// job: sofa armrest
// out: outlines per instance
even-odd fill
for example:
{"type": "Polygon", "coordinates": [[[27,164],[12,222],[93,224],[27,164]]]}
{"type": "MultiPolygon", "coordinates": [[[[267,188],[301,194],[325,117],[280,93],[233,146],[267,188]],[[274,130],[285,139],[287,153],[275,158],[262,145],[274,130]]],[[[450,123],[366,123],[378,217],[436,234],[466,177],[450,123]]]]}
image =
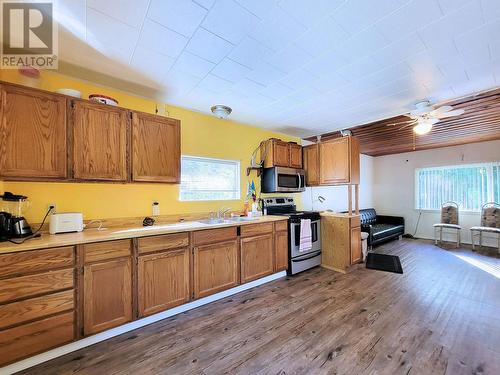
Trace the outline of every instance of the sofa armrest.
{"type": "Polygon", "coordinates": [[[377,220],[376,218],[377,223],[385,224],[398,225],[403,225],[405,224],[404,219],[404,217],[395,216],[381,215],[377,215],[377,220]]]}

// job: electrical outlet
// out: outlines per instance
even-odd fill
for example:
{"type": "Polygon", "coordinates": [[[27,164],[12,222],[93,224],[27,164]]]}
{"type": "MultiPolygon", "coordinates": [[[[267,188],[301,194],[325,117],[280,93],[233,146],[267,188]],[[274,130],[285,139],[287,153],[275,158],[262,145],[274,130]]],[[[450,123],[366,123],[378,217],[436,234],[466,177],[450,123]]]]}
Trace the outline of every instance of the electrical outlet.
{"type": "Polygon", "coordinates": [[[160,214],[160,205],[158,201],[153,201],[152,206],[152,216],[159,216],[160,214]]]}
{"type": "Polygon", "coordinates": [[[51,214],[56,213],[57,208],[55,203],[48,203],[47,208],[47,210],[52,209],[51,212],[51,214]]]}

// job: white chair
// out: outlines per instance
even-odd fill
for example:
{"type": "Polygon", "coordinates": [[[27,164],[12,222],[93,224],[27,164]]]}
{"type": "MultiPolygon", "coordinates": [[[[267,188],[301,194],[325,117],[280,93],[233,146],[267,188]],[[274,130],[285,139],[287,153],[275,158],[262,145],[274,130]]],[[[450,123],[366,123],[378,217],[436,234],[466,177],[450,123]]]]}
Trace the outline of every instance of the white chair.
{"type": "Polygon", "coordinates": [[[438,245],[437,233],[439,230],[439,240],[440,246],[442,243],[443,233],[443,229],[447,229],[456,230],[457,242],[457,249],[460,245],[460,237],[461,227],[459,224],[459,213],[458,204],[450,201],[442,204],[441,211],[441,222],[434,225],[434,232],[435,244],[438,245]]]}
{"type": "Polygon", "coordinates": [[[481,212],[481,226],[477,226],[471,227],[471,233],[472,249],[475,250],[475,237],[479,235],[479,246],[482,247],[482,232],[497,234],[498,238],[498,251],[500,255],[500,205],[497,203],[491,202],[483,205],[481,212]]]}

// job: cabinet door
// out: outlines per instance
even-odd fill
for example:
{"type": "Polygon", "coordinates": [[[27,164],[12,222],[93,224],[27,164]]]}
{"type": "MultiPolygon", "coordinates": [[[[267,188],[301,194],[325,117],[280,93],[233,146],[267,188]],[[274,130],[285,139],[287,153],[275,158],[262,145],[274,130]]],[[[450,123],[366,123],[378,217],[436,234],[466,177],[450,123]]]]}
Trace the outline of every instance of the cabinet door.
{"type": "Polygon", "coordinates": [[[63,96],[55,95],[32,89],[26,89],[2,84],[1,89],[0,124],[0,176],[5,177],[38,178],[63,178],[67,177],[66,156],[66,100],[63,96]]]}
{"type": "Polygon", "coordinates": [[[131,258],[126,259],[121,259],[88,265],[84,267],[84,335],[90,335],[123,324],[132,320],[132,289],[131,258]]]}
{"type": "Polygon", "coordinates": [[[134,113],[133,117],[132,138],[133,151],[132,168],[132,180],[137,181],[162,182],[169,182],[176,183],[180,181],[180,123],[178,120],[152,115],[141,113],[134,113]]]}
{"type": "Polygon", "coordinates": [[[346,137],[320,143],[320,184],[337,183],[348,183],[350,178],[349,169],[349,137],[346,137]]]}
{"type": "Polygon", "coordinates": [[[297,144],[290,143],[289,145],[290,161],[290,167],[295,168],[299,168],[301,169],[303,165],[302,160],[302,146],[301,146],[297,144]]]}
{"type": "Polygon", "coordinates": [[[319,184],[319,148],[318,144],[310,145],[303,148],[303,161],[306,177],[306,184],[309,186],[314,186],[319,184]]]}
{"type": "Polygon", "coordinates": [[[238,244],[237,240],[196,247],[194,249],[194,294],[195,298],[203,297],[236,286],[239,280],[238,253],[238,244]]]}
{"type": "Polygon", "coordinates": [[[279,141],[273,141],[273,162],[274,166],[277,166],[288,167],[290,163],[290,159],[289,144],[285,142],[279,141]]]}
{"type": "Polygon", "coordinates": [[[127,141],[128,113],[125,109],[85,102],[75,101],[72,115],[73,123],[73,170],[75,179],[127,181],[127,141]]]}
{"type": "Polygon", "coordinates": [[[273,238],[272,234],[265,235],[254,237],[250,237],[241,239],[241,282],[243,283],[248,282],[273,273],[273,238]]]}
{"type": "Polygon", "coordinates": [[[190,280],[189,249],[171,250],[163,253],[140,256],[138,259],[138,291],[139,313],[140,318],[184,303],[188,301],[190,297],[189,278],[190,280]]]}
{"type": "Polygon", "coordinates": [[[362,259],[361,242],[361,228],[359,227],[353,227],[355,228],[351,228],[350,239],[351,262],[351,264],[359,263],[362,259]]]}
{"type": "Polygon", "coordinates": [[[286,270],[288,269],[288,231],[280,231],[275,233],[274,241],[275,255],[275,260],[274,271],[276,272],[286,270]]]}

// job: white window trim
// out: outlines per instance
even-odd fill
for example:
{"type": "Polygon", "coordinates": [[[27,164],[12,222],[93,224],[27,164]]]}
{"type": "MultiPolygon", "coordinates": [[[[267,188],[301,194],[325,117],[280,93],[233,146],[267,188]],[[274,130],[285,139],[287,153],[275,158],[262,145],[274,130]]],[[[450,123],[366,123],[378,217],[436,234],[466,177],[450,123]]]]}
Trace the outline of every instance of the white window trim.
{"type": "MultiPolygon", "coordinates": [[[[205,202],[228,201],[237,201],[241,200],[241,164],[240,160],[228,159],[215,158],[209,157],[203,157],[183,154],[181,157],[181,167],[182,165],[182,159],[185,158],[201,160],[222,162],[230,164],[236,164],[238,172],[236,175],[236,181],[237,191],[238,198],[212,199],[182,199],[182,180],[179,186],[179,201],[186,202],[205,202]]],[[[228,191],[235,191],[233,190],[217,190],[221,192],[228,191]]],[[[218,191],[216,190],[198,190],[201,191],[218,191]]],[[[182,177],[182,170],[181,175],[182,177]]]]}
{"type": "MultiPolygon", "coordinates": [[[[443,166],[438,166],[432,167],[432,166],[417,168],[415,169],[414,178],[414,210],[420,212],[436,213],[441,211],[441,208],[434,208],[436,209],[427,208],[423,209],[418,207],[419,195],[419,191],[418,176],[420,171],[426,169],[443,170],[453,168],[453,169],[464,168],[476,167],[483,166],[492,166],[499,163],[498,161],[490,161],[488,162],[482,162],[463,164],[454,164],[443,166]]],[[[489,187],[488,191],[489,193],[488,202],[492,202],[494,197],[493,180],[493,168],[487,168],[488,174],[489,175],[488,182],[489,187]]],[[[466,210],[461,208],[459,203],[459,210],[460,214],[473,215],[477,215],[481,213],[481,209],[475,210],[466,210]]]]}

